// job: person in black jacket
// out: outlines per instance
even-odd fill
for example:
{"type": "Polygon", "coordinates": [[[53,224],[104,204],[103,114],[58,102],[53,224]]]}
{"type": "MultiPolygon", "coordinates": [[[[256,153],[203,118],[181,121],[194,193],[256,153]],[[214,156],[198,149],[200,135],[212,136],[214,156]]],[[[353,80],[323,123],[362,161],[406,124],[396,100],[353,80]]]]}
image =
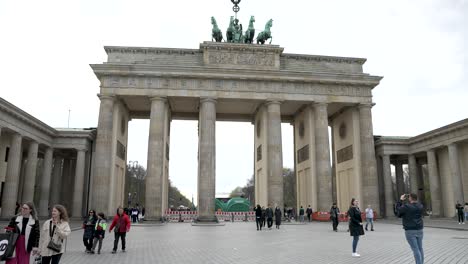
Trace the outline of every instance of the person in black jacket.
{"type": "Polygon", "coordinates": [[[330,218],[332,221],[333,231],[338,232],[337,227],[339,223],[339,216],[340,212],[339,208],[338,208],[336,203],[333,203],[333,204],[330,210],[330,218]]]}
{"type": "Polygon", "coordinates": [[[423,235],[423,205],[418,202],[418,198],[416,194],[412,193],[410,194],[405,194],[400,197],[400,201],[397,205],[398,217],[402,218],[403,227],[405,230],[405,237],[413,252],[416,264],[420,264],[424,263],[424,254],[422,245],[423,235]]]}
{"type": "Polygon", "coordinates": [[[97,216],[94,210],[90,210],[88,214],[88,215],[84,221],[82,226],[84,230],[83,237],[83,241],[84,245],[86,248],[86,253],[91,253],[92,247],[93,247],[93,243],[95,227],[97,220],[97,216]]]}
{"type": "Polygon", "coordinates": [[[276,205],[275,212],[275,221],[276,229],[279,229],[281,224],[282,213],[281,209],[277,206],[276,205]]]}
{"type": "Polygon", "coordinates": [[[359,256],[361,255],[356,252],[359,239],[359,236],[364,235],[364,229],[363,231],[361,212],[358,206],[359,206],[359,201],[354,198],[352,198],[351,203],[351,205],[348,211],[349,222],[349,226],[350,234],[353,238],[352,249],[353,250],[352,255],[354,257],[361,257],[359,256]]]}
{"type": "Polygon", "coordinates": [[[8,225],[8,229],[12,230],[14,233],[18,233],[19,235],[16,242],[15,249],[15,257],[6,261],[6,263],[29,263],[31,251],[35,255],[39,253],[40,226],[34,204],[31,202],[27,202],[22,205],[20,214],[16,216],[11,219],[8,225]]]}
{"type": "Polygon", "coordinates": [[[255,210],[256,221],[257,231],[262,229],[262,209],[260,205],[258,204],[255,210]]]}
{"type": "Polygon", "coordinates": [[[267,209],[265,211],[266,216],[267,220],[268,229],[272,229],[271,228],[273,224],[273,208],[272,210],[271,205],[268,205],[267,209]]]}

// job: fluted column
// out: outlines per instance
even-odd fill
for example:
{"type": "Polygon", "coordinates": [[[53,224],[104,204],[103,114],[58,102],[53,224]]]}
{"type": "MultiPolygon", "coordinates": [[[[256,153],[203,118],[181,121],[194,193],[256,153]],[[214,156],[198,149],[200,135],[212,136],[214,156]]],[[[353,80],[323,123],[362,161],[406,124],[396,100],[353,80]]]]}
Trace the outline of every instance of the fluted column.
{"type": "MultiPolygon", "coordinates": [[[[55,156],[54,161],[51,184],[52,189],[51,187],[50,201],[48,207],[60,203],[61,197],[62,174],[62,166],[63,158],[59,156],[55,156]]],[[[50,213],[49,210],[48,213],[50,213]]]]}
{"type": "Polygon", "coordinates": [[[396,184],[397,194],[397,198],[398,198],[403,194],[405,193],[404,186],[403,165],[401,160],[396,160],[395,164],[396,184]]]}
{"type": "Polygon", "coordinates": [[[38,142],[32,141],[29,146],[28,151],[28,155],[27,160],[25,177],[23,190],[22,197],[22,202],[32,202],[34,197],[34,189],[35,185],[36,175],[38,156],[38,142]]]}
{"type": "Polygon", "coordinates": [[[97,211],[111,213],[108,207],[109,205],[110,190],[109,186],[110,178],[113,169],[112,158],[113,154],[112,151],[114,104],[115,99],[114,96],[103,95],[99,95],[100,101],[100,107],[96,140],[95,160],[94,167],[92,198],[92,203],[97,211]]]}
{"type": "Polygon", "coordinates": [[[199,221],[215,221],[215,202],[216,158],[216,140],[215,130],[216,120],[216,100],[211,98],[204,98],[200,100],[199,127],[198,175],[198,209],[199,221]]]}
{"type": "Polygon", "coordinates": [[[281,121],[280,102],[276,101],[270,101],[266,103],[267,111],[267,125],[266,129],[267,139],[267,165],[268,199],[268,203],[274,207],[278,205],[281,209],[284,205],[283,182],[282,148],[281,127],[281,121]]]}
{"type": "Polygon", "coordinates": [[[15,212],[16,202],[19,202],[17,197],[19,181],[20,174],[20,170],[22,151],[22,136],[16,133],[12,135],[11,146],[9,153],[6,176],[5,180],[4,193],[2,199],[2,204],[1,217],[11,217],[15,212]]]}
{"type": "Polygon", "coordinates": [[[77,217],[81,217],[82,215],[83,196],[85,171],[85,155],[86,151],[83,149],[78,149],[77,152],[77,160],[75,170],[75,179],[74,186],[72,212],[72,216],[77,217]]]}
{"type": "Polygon", "coordinates": [[[38,211],[39,216],[47,216],[49,215],[48,208],[50,195],[51,177],[52,170],[53,154],[53,150],[50,146],[46,150],[44,158],[44,163],[42,179],[41,184],[41,192],[39,204],[39,213],[38,211]]]}
{"type": "Polygon", "coordinates": [[[385,210],[386,217],[390,217],[394,216],[394,212],[393,208],[394,204],[393,185],[391,175],[391,171],[390,156],[388,155],[383,155],[382,158],[383,178],[384,180],[385,210]]]}
{"type": "Polygon", "coordinates": [[[411,153],[408,157],[409,177],[410,187],[411,193],[413,193],[418,194],[418,190],[419,190],[417,173],[418,171],[416,159],[414,155],[412,154],[411,153]]]}
{"type": "Polygon", "coordinates": [[[328,122],[327,103],[314,103],[315,121],[315,131],[316,169],[318,193],[317,197],[318,201],[318,211],[327,211],[332,203],[332,179],[330,161],[330,148],[329,143],[328,122]]]}
{"type": "Polygon", "coordinates": [[[361,104],[359,107],[359,117],[361,157],[362,181],[362,187],[364,203],[362,204],[374,204],[374,211],[380,212],[380,205],[378,191],[378,181],[376,161],[375,152],[372,122],[371,104],[361,104]]]}
{"type": "Polygon", "coordinates": [[[459,202],[463,204],[465,200],[464,198],[463,185],[461,174],[459,159],[458,149],[457,144],[453,143],[448,145],[449,162],[450,166],[450,170],[452,179],[453,187],[453,193],[455,202],[459,202]]]}
{"type": "Polygon", "coordinates": [[[164,124],[167,107],[167,98],[155,97],[150,98],[151,102],[150,125],[149,132],[148,148],[147,171],[147,175],[145,180],[146,190],[145,194],[146,198],[146,202],[145,206],[146,210],[145,218],[158,221],[162,220],[163,215],[162,208],[163,179],[164,171],[164,128],[165,128],[164,124]]]}
{"type": "Polygon", "coordinates": [[[440,216],[441,214],[441,198],[440,181],[437,162],[436,157],[435,150],[432,149],[427,151],[428,170],[429,176],[429,182],[431,195],[432,213],[435,216],[440,216]]]}

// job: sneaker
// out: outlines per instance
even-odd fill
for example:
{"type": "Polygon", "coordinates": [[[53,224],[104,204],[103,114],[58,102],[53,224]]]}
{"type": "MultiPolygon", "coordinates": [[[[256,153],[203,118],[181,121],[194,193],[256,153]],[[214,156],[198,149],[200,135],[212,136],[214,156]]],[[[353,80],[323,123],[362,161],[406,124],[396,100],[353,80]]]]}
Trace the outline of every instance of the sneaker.
{"type": "Polygon", "coordinates": [[[465,222],[462,222],[462,224],[465,224],[465,222]]]}
{"type": "Polygon", "coordinates": [[[459,226],[461,223],[462,222],[459,222],[459,226]]]}
{"type": "Polygon", "coordinates": [[[100,254],[100,251],[98,251],[97,254],[100,254]]]}
{"type": "Polygon", "coordinates": [[[127,251],[124,249],[122,249],[122,252],[125,253],[127,251]]]}
{"type": "Polygon", "coordinates": [[[365,231],[368,231],[367,227],[366,226],[365,231]]]}
{"type": "Polygon", "coordinates": [[[374,229],[371,229],[371,231],[374,231],[374,229]]]}
{"type": "Polygon", "coordinates": [[[352,253],[352,257],[360,257],[360,254],[356,253],[352,253]]]}
{"type": "Polygon", "coordinates": [[[95,252],[96,251],[92,250],[91,249],[90,254],[95,254],[95,252]]]}
{"type": "Polygon", "coordinates": [[[116,250],[114,250],[110,253],[115,254],[116,254],[116,250]]]}

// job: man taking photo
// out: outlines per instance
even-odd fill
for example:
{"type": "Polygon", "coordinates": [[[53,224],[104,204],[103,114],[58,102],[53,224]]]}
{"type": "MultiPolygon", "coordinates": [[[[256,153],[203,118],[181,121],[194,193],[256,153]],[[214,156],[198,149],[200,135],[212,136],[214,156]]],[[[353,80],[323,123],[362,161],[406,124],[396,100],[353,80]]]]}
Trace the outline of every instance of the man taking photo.
{"type": "Polygon", "coordinates": [[[423,237],[423,205],[418,202],[418,198],[416,194],[412,193],[413,194],[405,194],[400,197],[400,200],[397,205],[397,209],[398,217],[402,218],[403,228],[405,229],[405,233],[406,239],[411,248],[413,252],[416,264],[420,264],[424,263],[424,256],[422,243],[423,237]]]}

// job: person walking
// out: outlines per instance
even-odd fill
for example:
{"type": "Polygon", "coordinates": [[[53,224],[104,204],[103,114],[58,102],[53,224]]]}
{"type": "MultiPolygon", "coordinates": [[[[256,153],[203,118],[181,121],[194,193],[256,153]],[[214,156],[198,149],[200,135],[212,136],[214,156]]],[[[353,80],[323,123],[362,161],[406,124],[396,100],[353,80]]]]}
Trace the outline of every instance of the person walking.
{"type": "Polygon", "coordinates": [[[468,203],[465,203],[464,210],[465,218],[465,222],[468,221],[468,203]]]}
{"type": "Polygon", "coordinates": [[[265,213],[266,214],[268,229],[272,229],[271,228],[273,224],[273,208],[272,210],[271,205],[268,205],[268,206],[265,213]]]}
{"type": "Polygon", "coordinates": [[[312,210],[312,209],[310,205],[309,204],[306,210],[306,211],[308,222],[311,222],[312,218],[311,220],[312,210]]]}
{"type": "Polygon", "coordinates": [[[10,259],[6,260],[6,264],[30,264],[30,259],[31,253],[34,255],[38,254],[39,251],[38,246],[39,246],[40,230],[39,221],[37,217],[37,213],[34,206],[33,202],[27,202],[22,205],[20,214],[12,218],[9,223],[7,228],[13,232],[19,234],[16,242],[15,249],[14,257],[10,259]]]}
{"type": "Polygon", "coordinates": [[[256,221],[257,231],[262,229],[262,209],[260,205],[258,204],[255,210],[256,221]]]}
{"type": "Polygon", "coordinates": [[[360,257],[360,255],[357,251],[357,247],[359,239],[359,236],[364,235],[364,231],[362,221],[361,212],[359,208],[359,201],[354,198],[352,198],[351,203],[351,207],[350,207],[348,212],[349,222],[349,226],[350,234],[353,238],[352,247],[352,257],[360,257]]]}
{"type": "Polygon", "coordinates": [[[85,252],[87,253],[91,253],[91,250],[93,246],[93,242],[95,227],[98,218],[94,210],[89,210],[88,214],[83,223],[82,228],[84,229],[83,238],[83,243],[86,249],[85,252]]]}
{"type": "Polygon", "coordinates": [[[130,220],[127,214],[125,214],[123,207],[119,207],[116,214],[113,219],[113,220],[109,229],[109,234],[115,227],[114,234],[115,234],[114,245],[112,252],[114,255],[117,251],[118,243],[120,237],[122,245],[121,247],[123,252],[125,252],[126,248],[126,233],[129,232],[130,228],[130,220]]]}
{"type": "Polygon", "coordinates": [[[418,198],[417,194],[412,193],[410,194],[405,194],[401,196],[397,206],[398,217],[402,218],[402,222],[405,232],[405,236],[408,243],[412,249],[416,264],[420,264],[424,263],[424,253],[422,244],[423,236],[423,205],[418,202],[418,198]]]}
{"type": "Polygon", "coordinates": [[[374,215],[373,210],[371,207],[371,205],[367,205],[369,206],[365,209],[366,217],[366,223],[365,230],[368,231],[368,226],[370,223],[371,227],[371,231],[374,231],[373,222],[374,215]]]}
{"type": "Polygon", "coordinates": [[[262,227],[265,227],[266,225],[266,210],[264,206],[262,208],[261,222],[262,220],[262,227]]]}
{"type": "Polygon", "coordinates": [[[40,249],[40,254],[42,257],[42,264],[58,264],[65,250],[65,246],[63,244],[63,240],[65,240],[71,232],[69,224],[69,220],[66,208],[61,205],[55,205],[52,209],[52,218],[48,220],[44,223],[41,231],[39,247],[40,249]]]}
{"type": "Polygon", "coordinates": [[[338,232],[337,228],[339,223],[339,217],[340,211],[338,207],[337,206],[336,201],[332,206],[330,210],[330,218],[332,221],[332,223],[333,231],[338,232]]]}
{"type": "Polygon", "coordinates": [[[99,243],[99,245],[97,253],[100,254],[102,246],[102,242],[105,236],[105,231],[107,228],[107,222],[104,213],[100,212],[99,214],[98,212],[98,219],[96,223],[95,228],[93,244],[91,251],[92,254],[94,254],[97,243],[99,243]]]}
{"type": "Polygon", "coordinates": [[[139,211],[136,207],[133,207],[131,210],[131,214],[133,224],[134,223],[136,223],[138,219],[139,211]]]}
{"type": "Polygon", "coordinates": [[[464,221],[464,208],[462,204],[458,201],[457,202],[456,207],[458,218],[458,219],[459,224],[465,224],[464,221]]]}
{"type": "Polygon", "coordinates": [[[303,207],[301,204],[299,212],[299,219],[301,223],[304,223],[304,214],[305,212],[303,207]]]}
{"type": "Polygon", "coordinates": [[[281,209],[277,206],[276,205],[275,212],[275,221],[276,229],[280,229],[282,214],[282,213],[281,209]]]}

